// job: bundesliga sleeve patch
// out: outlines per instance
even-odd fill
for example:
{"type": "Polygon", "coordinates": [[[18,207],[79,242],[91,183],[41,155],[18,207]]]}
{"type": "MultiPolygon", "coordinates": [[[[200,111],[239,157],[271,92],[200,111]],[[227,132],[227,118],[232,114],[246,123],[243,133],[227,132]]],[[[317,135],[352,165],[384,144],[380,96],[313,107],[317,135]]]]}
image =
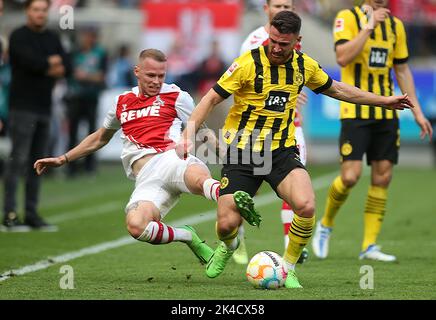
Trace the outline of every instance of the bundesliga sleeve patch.
{"type": "Polygon", "coordinates": [[[235,62],[227,69],[226,73],[230,76],[239,66],[239,64],[235,62]]]}
{"type": "Polygon", "coordinates": [[[335,21],[334,30],[335,34],[337,32],[340,32],[344,30],[344,19],[342,18],[337,18],[335,21]]]}

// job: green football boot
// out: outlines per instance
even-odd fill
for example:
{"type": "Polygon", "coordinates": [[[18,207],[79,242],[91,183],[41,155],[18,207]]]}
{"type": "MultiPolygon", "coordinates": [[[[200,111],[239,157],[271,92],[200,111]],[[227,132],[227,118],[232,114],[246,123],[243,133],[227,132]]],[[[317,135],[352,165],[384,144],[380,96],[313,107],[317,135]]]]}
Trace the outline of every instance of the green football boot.
{"type": "Polygon", "coordinates": [[[241,215],[250,225],[259,227],[262,220],[260,215],[254,207],[254,203],[253,200],[249,194],[243,191],[236,191],[233,195],[234,200],[237,207],[241,215]]]}
{"type": "Polygon", "coordinates": [[[199,259],[200,263],[204,265],[204,264],[208,263],[212,256],[214,252],[212,248],[207,245],[204,240],[201,240],[200,238],[193,227],[186,225],[182,227],[179,227],[188,231],[192,234],[192,241],[186,243],[188,246],[197,257],[199,259]]]}
{"type": "MultiPolygon", "coordinates": [[[[231,258],[234,250],[228,249],[224,242],[221,242],[214,252],[211,258],[206,266],[206,275],[210,278],[215,278],[221,274],[230,258],[231,258]]],[[[239,244],[239,238],[238,240],[238,246],[239,244]]]]}
{"type": "Polygon", "coordinates": [[[289,270],[287,276],[285,283],[285,287],[288,288],[303,288],[299,282],[295,272],[294,270],[289,270]]]}

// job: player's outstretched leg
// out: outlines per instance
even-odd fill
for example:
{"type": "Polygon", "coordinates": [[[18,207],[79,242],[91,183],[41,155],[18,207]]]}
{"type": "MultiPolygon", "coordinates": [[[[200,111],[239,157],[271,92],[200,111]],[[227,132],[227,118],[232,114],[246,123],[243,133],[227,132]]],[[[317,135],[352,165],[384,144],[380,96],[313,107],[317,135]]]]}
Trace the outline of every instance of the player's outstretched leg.
{"type": "MultiPolygon", "coordinates": [[[[215,278],[221,274],[224,270],[227,263],[233,254],[234,250],[230,248],[223,242],[221,242],[216,249],[213,254],[206,266],[206,275],[210,278],[215,278]]],[[[235,238],[237,239],[237,246],[239,246],[239,238],[235,238]]]]}
{"type": "Polygon", "coordinates": [[[247,192],[243,191],[236,191],[233,195],[234,200],[236,205],[241,215],[250,225],[259,227],[262,220],[260,215],[254,207],[254,203],[252,198],[247,192]]]}
{"type": "Polygon", "coordinates": [[[212,256],[214,251],[205,242],[205,241],[200,238],[193,227],[186,225],[182,227],[181,228],[186,230],[191,233],[192,237],[192,240],[186,243],[188,246],[197,257],[202,264],[204,264],[208,263],[212,256]]]}

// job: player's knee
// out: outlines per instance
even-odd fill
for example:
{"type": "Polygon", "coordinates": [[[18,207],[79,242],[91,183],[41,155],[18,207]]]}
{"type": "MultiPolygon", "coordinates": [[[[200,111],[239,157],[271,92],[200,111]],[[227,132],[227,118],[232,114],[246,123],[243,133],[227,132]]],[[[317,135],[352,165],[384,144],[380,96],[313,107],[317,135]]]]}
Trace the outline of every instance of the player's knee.
{"type": "Polygon", "coordinates": [[[132,237],[136,239],[140,237],[143,233],[148,224],[148,222],[141,218],[137,217],[132,217],[126,221],[126,227],[129,233],[132,237]]]}
{"type": "Polygon", "coordinates": [[[377,175],[377,176],[373,178],[373,180],[372,184],[379,187],[386,188],[388,187],[390,183],[392,178],[392,174],[390,173],[383,173],[385,174],[377,175]]]}
{"type": "Polygon", "coordinates": [[[220,219],[217,223],[217,232],[220,234],[228,234],[232,233],[235,229],[239,228],[239,226],[241,223],[241,221],[237,219],[220,219]]]}
{"type": "Polygon", "coordinates": [[[136,239],[141,236],[145,229],[145,227],[142,227],[141,229],[141,225],[132,223],[128,223],[127,225],[127,229],[129,233],[132,237],[136,239]]]}
{"type": "Polygon", "coordinates": [[[360,173],[352,172],[348,172],[344,174],[341,177],[343,184],[348,188],[350,188],[354,186],[358,182],[360,177],[360,173]]]}
{"type": "Polygon", "coordinates": [[[314,199],[306,199],[294,205],[294,209],[295,213],[302,217],[309,218],[311,218],[315,213],[315,203],[314,199]]]}

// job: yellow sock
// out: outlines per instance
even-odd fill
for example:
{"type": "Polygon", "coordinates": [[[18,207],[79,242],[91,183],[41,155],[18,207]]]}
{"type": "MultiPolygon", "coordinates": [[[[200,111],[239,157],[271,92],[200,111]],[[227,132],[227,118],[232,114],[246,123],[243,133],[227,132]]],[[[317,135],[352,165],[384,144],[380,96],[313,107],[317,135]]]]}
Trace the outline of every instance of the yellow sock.
{"type": "Polygon", "coordinates": [[[216,224],[216,233],[219,239],[220,240],[224,242],[228,248],[235,250],[237,247],[237,240],[236,240],[238,233],[238,227],[229,233],[230,234],[223,235],[218,232],[217,223],[216,224]]]}
{"type": "Polygon", "coordinates": [[[374,186],[370,186],[368,192],[364,215],[364,237],[362,245],[362,251],[365,251],[370,244],[375,244],[378,236],[380,232],[384,217],[386,209],[387,193],[387,189],[382,187],[374,186]]]}
{"type": "Polygon", "coordinates": [[[322,219],[321,224],[326,227],[333,227],[334,223],[334,219],[339,209],[345,201],[347,199],[350,189],[344,185],[340,176],[337,176],[329,188],[324,214],[322,219]]]}
{"type": "Polygon", "coordinates": [[[288,233],[289,239],[289,243],[286,249],[284,257],[285,261],[292,264],[296,264],[305,246],[308,242],[312,234],[313,226],[315,222],[315,218],[314,216],[310,218],[301,217],[296,214],[295,213],[288,233]]]}

